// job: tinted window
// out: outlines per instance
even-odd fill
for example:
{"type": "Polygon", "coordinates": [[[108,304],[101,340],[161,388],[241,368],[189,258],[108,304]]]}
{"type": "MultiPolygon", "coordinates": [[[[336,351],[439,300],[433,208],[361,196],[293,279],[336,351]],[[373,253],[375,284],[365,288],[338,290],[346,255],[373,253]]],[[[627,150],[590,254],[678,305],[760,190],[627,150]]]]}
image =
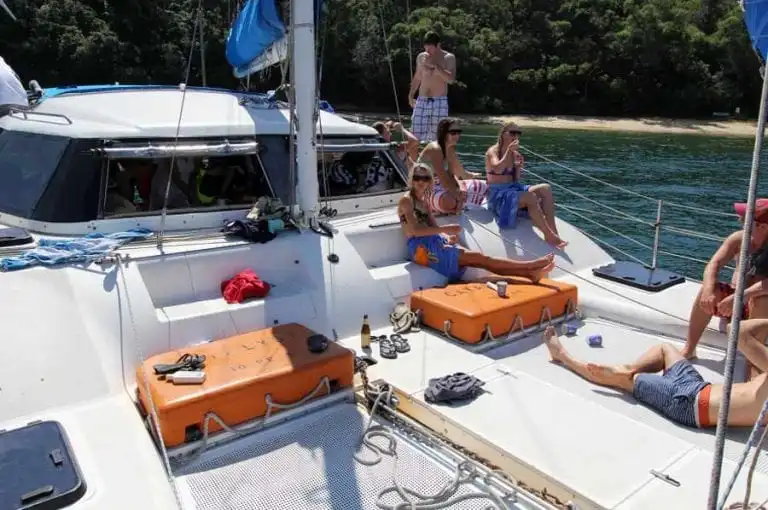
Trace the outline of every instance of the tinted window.
{"type": "Polygon", "coordinates": [[[0,132],[0,211],[26,218],[30,218],[58,165],[69,143],[69,138],[11,131],[0,132]]]}

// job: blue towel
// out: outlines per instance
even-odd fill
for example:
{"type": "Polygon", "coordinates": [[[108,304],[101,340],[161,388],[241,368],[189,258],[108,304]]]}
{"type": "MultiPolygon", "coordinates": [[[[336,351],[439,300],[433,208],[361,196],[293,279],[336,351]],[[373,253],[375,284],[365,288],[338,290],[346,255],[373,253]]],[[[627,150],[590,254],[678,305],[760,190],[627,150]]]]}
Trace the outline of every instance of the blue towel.
{"type": "Polygon", "coordinates": [[[517,182],[505,184],[490,184],[488,195],[488,208],[493,214],[499,228],[515,228],[519,209],[520,194],[528,191],[530,186],[517,182]]]}
{"type": "Polygon", "coordinates": [[[143,239],[153,234],[151,230],[139,228],[121,232],[109,234],[91,233],[80,239],[66,240],[40,239],[37,247],[15,257],[7,257],[0,260],[0,270],[9,271],[22,269],[37,265],[55,266],[61,264],[88,262],[102,257],[122,245],[134,240],[143,239]]]}
{"type": "Polygon", "coordinates": [[[460,249],[456,246],[447,244],[445,238],[439,235],[433,235],[431,236],[422,236],[409,238],[407,242],[408,255],[410,260],[420,265],[429,267],[452,281],[458,280],[462,276],[464,269],[460,267],[459,262],[460,249]]]}

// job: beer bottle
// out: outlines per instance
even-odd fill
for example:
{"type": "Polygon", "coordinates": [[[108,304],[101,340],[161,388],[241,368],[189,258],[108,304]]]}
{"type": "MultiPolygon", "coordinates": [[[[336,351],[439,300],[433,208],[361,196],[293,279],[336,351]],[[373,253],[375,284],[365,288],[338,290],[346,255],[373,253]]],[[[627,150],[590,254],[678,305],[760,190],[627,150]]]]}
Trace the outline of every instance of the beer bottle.
{"type": "Polygon", "coordinates": [[[371,335],[371,331],[369,323],[367,314],[363,317],[363,322],[360,335],[361,335],[361,347],[364,349],[369,349],[370,347],[371,335]]]}

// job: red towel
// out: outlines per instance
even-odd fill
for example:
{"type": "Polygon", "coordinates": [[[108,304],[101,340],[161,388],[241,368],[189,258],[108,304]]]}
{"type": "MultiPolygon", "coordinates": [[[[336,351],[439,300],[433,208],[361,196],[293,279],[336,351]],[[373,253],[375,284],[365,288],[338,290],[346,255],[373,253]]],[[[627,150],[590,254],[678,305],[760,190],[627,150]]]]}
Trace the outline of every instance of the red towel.
{"type": "Polygon", "coordinates": [[[231,279],[222,282],[221,289],[224,299],[229,303],[241,303],[247,299],[256,298],[264,298],[269,293],[271,286],[266,282],[262,280],[250,269],[246,269],[231,279]]]}

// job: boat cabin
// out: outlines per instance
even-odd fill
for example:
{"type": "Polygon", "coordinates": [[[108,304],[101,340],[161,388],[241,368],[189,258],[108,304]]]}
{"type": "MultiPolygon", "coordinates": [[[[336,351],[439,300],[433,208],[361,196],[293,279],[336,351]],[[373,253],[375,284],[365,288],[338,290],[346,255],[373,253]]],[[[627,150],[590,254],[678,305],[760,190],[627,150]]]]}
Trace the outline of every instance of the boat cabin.
{"type": "MultiPolygon", "coordinates": [[[[259,196],[279,197],[286,204],[293,202],[298,173],[290,167],[290,120],[288,107],[263,94],[241,93],[221,89],[115,85],[45,89],[29,109],[11,106],[0,121],[0,222],[37,231],[64,234],[80,234],[90,230],[109,231],[136,226],[157,228],[166,193],[168,198],[166,229],[170,230],[217,226],[249,209],[259,196]]],[[[335,215],[393,205],[405,186],[407,170],[373,128],[352,122],[330,112],[321,111],[318,121],[318,176],[321,201],[335,215]]]]}

